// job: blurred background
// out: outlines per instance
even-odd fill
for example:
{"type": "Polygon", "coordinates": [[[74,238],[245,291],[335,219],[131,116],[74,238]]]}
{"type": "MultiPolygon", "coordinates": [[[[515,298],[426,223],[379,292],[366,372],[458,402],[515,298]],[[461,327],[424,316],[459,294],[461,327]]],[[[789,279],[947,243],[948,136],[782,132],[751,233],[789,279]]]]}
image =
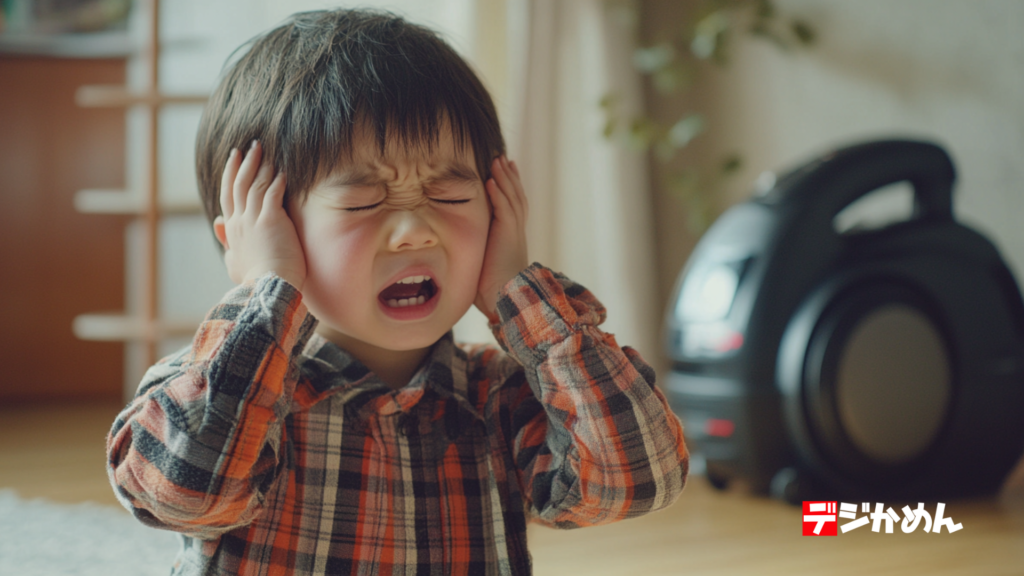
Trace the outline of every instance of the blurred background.
{"type": "MultiPolygon", "coordinates": [[[[231,286],[197,197],[192,150],[203,101],[237,46],[297,11],[344,6],[378,7],[396,12],[439,31],[475,67],[496,101],[510,155],[521,167],[531,204],[530,256],[593,289],[610,311],[605,329],[643,353],[664,374],[672,365],[662,340],[678,277],[700,237],[723,210],[750,197],[762,173],[794,166],[836,147],[867,139],[896,136],[933,140],[947,149],[957,168],[954,215],[993,241],[1016,276],[1024,269],[1024,193],[1024,35],[1024,2],[1017,0],[550,0],[389,0],[353,2],[313,0],[164,0],[154,20],[150,0],[4,0],[0,32],[0,327],[0,404],[11,411],[69,404],[121,405],[130,397],[147,365],[185,344],[203,316],[231,286]]],[[[455,329],[462,340],[490,340],[485,321],[474,309],[455,329]]],[[[898,201],[873,207],[876,216],[905,209],[898,201]]]]}
{"type": "MultiPolygon", "coordinates": [[[[760,173],[792,166],[839,144],[896,135],[933,139],[948,149],[957,167],[956,216],[992,238],[1016,272],[1024,263],[1024,229],[1020,225],[1024,140],[1024,77],[1023,4],[1014,0],[861,0],[777,0],[771,35],[748,32],[761,2],[681,0],[530,2],[526,0],[390,0],[357,4],[392,10],[440,31],[478,70],[497,102],[511,154],[523,167],[532,205],[530,257],[561,270],[595,291],[609,307],[608,329],[665,368],[661,322],[680,271],[700,235],[718,213],[749,196],[760,173]],[[703,17],[725,6],[732,21],[703,34],[724,41],[696,59],[685,51],[703,17]],[[659,149],[657,130],[674,129],[674,146],[659,149]],[[806,44],[788,30],[797,23],[811,31],[806,44]]],[[[153,70],[148,61],[149,2],[123,0],[4,0],[4,29],[0,36],[0,235],[0,319],[4,326],[0,396],[4,401],[129,396],[148,362],[147,341],[158,357],[185,344],[196,323],[231,285],[198,205],[193,164],[194,136],[203,101],[235,47],[296,11],[349,4],[308,0],[180,0],[160,3],[158,93],[146,101],[153,70]],[[156,188],[159,214],[146,216],[149,189],[156,188]],[[155,253],[149,247],[149,228],[157,228],[155,253]],[[120,84],[129,95],[109,94],[120,84]]],[[[488,332],[476,310],[457,328],[462,339],[488,339],[488,332]]]]}

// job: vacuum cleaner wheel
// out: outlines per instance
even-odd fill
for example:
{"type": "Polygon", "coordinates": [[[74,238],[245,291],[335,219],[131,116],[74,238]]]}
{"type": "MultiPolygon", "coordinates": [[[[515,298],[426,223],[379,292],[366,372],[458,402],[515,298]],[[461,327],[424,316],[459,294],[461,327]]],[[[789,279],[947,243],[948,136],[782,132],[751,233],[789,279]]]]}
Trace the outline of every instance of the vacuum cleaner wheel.
{"type": "Polygon", "coordinates": [[[880,462],[899,464],[913,460],[930,446],[942,425],[951,394],[951,375],[949,359],[941,336],[935,324],[920,310],[904,304],[890,303],[869,312],[861,317],[841,349],[835,376],[835,399],[841,425],[856,448],[866,456],[880,462]]]}
{"type": "Polygon", "coordinates": [[[799,394],[792,399],[800,408],[788,411],[790,417],[805,420],[790,428],[804,435],[801,443],[827,476],[871,484],[889,483],[911,477],[922,465],[944,429],[953,400],[953,363],[941,321],[933,306],[917,290],[897,282],[876,279],[840,290],[831,289],[834,296],[816,299],[818,310],[801,315],[814,325],[803,349],[801,385],[790,387],[799,394]]]}

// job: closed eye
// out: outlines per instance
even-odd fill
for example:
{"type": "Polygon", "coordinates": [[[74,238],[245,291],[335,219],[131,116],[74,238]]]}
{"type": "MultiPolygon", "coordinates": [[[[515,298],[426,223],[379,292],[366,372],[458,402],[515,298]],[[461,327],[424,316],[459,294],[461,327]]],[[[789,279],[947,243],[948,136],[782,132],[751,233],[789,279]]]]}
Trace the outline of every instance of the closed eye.
{"type": "Polygon", "coordinates": [[[371,210],[379,206],[383,203],[383,200],[371,205],[361,206],[359,207],[345,208],[346,211],[351,212],[364,211],[371,210]]]}
{"type": "Polygon", "coordinates": [[[470,201],[470,199],[448,200],[443,199],[431,198],[432,201],[443,204],[452,204],[450,205],[458,204],[462,204],[466,203],[470,201]]]}

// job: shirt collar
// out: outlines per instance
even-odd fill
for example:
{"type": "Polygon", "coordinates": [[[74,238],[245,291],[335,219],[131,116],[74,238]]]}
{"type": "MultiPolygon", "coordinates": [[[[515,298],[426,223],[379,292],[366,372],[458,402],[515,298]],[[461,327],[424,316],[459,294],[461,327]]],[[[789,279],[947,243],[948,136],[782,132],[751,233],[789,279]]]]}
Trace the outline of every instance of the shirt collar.
{"type": "Polygon", "coordinates": [[[330,396],[340,395],[349,412],[365,418],[374,414],[381,416],[409,412],[425,397],[435,397],[446,403],[451,402],[474,419],[483,420],[477,408],[476,390],[470,390],[467,354],[455,344],[453,332],[449,331],[433,345],[430,352],[407,386],[393,391],[363,364],[349,353],[318,334],[312,335],[302,353],[299,369],[308,383],[309,391],[296,389],[296,401],[310,406],[330,396]]]}

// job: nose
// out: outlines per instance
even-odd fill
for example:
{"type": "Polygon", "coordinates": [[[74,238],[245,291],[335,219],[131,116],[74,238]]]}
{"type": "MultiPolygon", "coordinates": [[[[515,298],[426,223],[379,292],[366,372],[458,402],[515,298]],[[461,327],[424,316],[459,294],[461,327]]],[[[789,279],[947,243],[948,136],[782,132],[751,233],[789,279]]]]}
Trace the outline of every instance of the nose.
{"type": "Polygon", "coordinates": [[[388,241],[388,248],[393,251],[414,250],[437,246],[439,240],[433,228],[414,210],[397,210],[391,216],[392,221],[388,241]]]}

